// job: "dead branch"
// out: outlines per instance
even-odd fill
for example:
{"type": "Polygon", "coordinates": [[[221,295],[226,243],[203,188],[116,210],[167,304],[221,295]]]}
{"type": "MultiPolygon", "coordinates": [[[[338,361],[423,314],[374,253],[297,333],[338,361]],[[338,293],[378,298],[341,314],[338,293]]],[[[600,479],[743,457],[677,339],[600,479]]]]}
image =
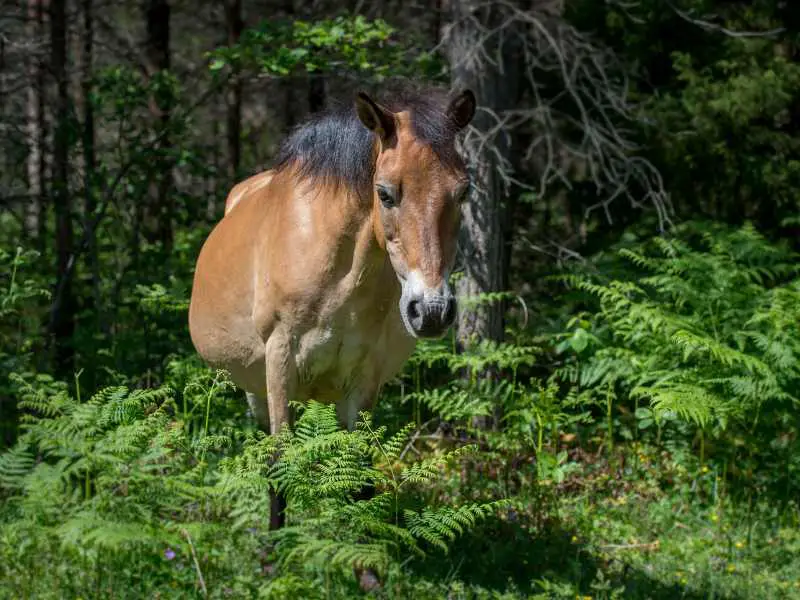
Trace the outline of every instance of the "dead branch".
{"type": "Polygon", "coordinates": [[[786,31],[786,27],[780,27],[765,31],[735,31],[711,22],[710,19],[715,17],[712,15],[701,18],[694,17],[687,12],[680,9],[670,0],[665,0],[667,5],[683,20],[707,31],[716,32],[735,38],[773,37],[786,31]]]}
{"type": "Polygon", "coordinates": [[[191,538],[188,532],[185,528],[181,528],[181,532],[186,539],[189,545],[193,562],[198,578],[198,582],[204,597],[208,597],[208,593],[206,585],[195,550],[195,548],[191,538]]]}
{"type": "Polygon", "coordinates": [[[525,11],[509,0],[490,0],[477,5],[465,16],[453,22],[442,38],[445,45],[453,27],[466,26],[479,33],[479,41],[459,57],[460,62],[450,67],[469,69],[492,69],[502,75],[505,68],[501,47],[510,42],[520,49],[526,82],[532,100],[525,105],[500,112],[479,106],[480,113],[491,125],[478,128],[473,123],[463,138],[462,145],[471,149],[470,155],[490,159],[506,193],[511,186],[532,190],[542,196],[555,184],[571,190],[573,180],[592,181],[599,201],[587,209],[586,215],[602,209],[608,221],[612,221],[610,205],[623,197],[635,208],[648,204],[655,207],[662,230],[669,224],[672,207],[660,174],[651,162],[636,152],[641,150],[633,141],[634,126],[639,122],[635,107],[629,103],[629,86],[625,71],[612,53],[564,20],[555,3],[544,3],[525,11]],[[520,158],[538,174],[538,184],[534,186],[516,176],[507,152],[501,152],[513,133],[522,130],[535,132],[534,138],[520,158]],[[481,20],[481,8],[503,11],[497,26],[489,27],[481,20]]]}

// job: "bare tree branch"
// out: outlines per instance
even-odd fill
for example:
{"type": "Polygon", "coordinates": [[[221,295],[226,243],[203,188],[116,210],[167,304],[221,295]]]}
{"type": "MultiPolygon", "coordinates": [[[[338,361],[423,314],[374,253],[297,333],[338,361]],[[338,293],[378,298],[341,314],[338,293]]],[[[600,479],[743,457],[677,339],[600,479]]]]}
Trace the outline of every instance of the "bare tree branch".
{"type": "MultiPolygon", "coordinates": [[[[463,140],[463,145],[478,148],[477,156],[492,156],[506,191],[513,185],[545,196],[554,184],[571,189],[574,180],[592,181],[599,200],[585,211],[587,215],[601,209],[608,220],[612,220],[610,205],[623,197],[635,208],[649,204],[655,207],[662,230],[669,224],[672,207],[658,170],[646,159],[636,153],[640,150],[633,141],[632,132],[637,121],[636,108],[628,103],[628,79],[611,51],[600,46],[561,17],[561,2],[540,2],[532,10],[523,10],[510,0],[488,0],[463,18],[481,34],[481,40],[461,57],[461,63],[450,67],[479,64],[504,72],[503,58],[500,53],[491,54],[486,50],[512,43],[519,49],[531,101],[514,109],[496,112],[482,106],[478,109],[492,121],[488,128],[471,126],[463,140]],[[538,185],[532,185],[515,176],[508,154],[495,149],[507,145],[511,133],[519,131],[534,131],[534,137],[520,158],[538,174],[538,185]],[[502,10],[499,25],[489,28],[481,22],[480,9],[502,10]]],[[[448,31],[441,43],[447,43],[448,31]]]]}
{"type": "Polygon", "coordinates": [[[694,17],[688,12],[684,11],[679,8],[670,0],[665,0],[666,4],[682,19],[707,31],[718,32],[731,37],[740,38],[767,37],[773,37],[786,31],[786,27],[780,27],[765,31],[734,31],[710,21],[714,16],[712,15],[701,18],[694,17]]]}

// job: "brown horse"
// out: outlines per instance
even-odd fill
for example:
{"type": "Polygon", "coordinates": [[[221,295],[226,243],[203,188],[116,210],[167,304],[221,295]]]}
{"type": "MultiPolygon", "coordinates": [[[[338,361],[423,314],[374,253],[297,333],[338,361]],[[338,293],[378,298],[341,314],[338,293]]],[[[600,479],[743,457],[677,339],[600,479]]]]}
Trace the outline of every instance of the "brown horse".
{"type": "MultiPolygon", "coordinates": [[[[359,411],[371,408],[382,384],[396,375],[412,352],[417,338],[442,335],[455,319],[456,301],[447,281],[455,259],[461,204],[469,184],[464,163],[455,149],[455,135],[469,123],[475,113],[475,96],[468,90],[451,97],[432,90],[417,92],[405,89],[380,104],[360,92],[352,105],[315,116],[284,140],[275,168],[237,184],[228,197],[225,216],[207,238],[197,260],[189,314],[189,327],[194,346],[209,365],[230,371],[233,381],[246,391],[252,413],[262,428],[274,434],[289,420],[289,401],[310,399],[335,403],[341,424],[352,429],[359,411]]],[[[282,519],[274,508],[271,523],[277,527],[282,519]]]]}

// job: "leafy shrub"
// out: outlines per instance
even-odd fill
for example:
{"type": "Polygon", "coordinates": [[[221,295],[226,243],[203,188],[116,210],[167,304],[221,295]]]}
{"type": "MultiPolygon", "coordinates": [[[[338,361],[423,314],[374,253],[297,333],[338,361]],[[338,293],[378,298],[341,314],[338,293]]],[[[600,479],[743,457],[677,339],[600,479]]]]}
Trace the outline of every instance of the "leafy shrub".
{"type": "Polygon", "coordinates": [[[412,75],[416,77],[441,75],[443,67],[429,52],[418,50],[412,34],[408,39],[400,39],[395,29],[382,19],[369,20],[358,14],[357,16],[344,16],[311,22],[297,19],[285,22],[272,20],[262,22],[258,27],[245,30],[238,44],[219,48],[209,53],[211,72],[219,72],[227,66],[252,69],[263,74],[286,76],[300,71],[346,75],[358,74],[378,78],[401,74],[412,75]]]}
{"type": "Polygon", "coordinates": [[[588,402],[602,403],[603,396],[623,402],[637,419],[639,429],[679,422],[698,426],[701,445],[707,436],[733,441],[730,451],[742,446],[765,459],[773,449],[772,461],[780,455],[781,471],[791,478],[798,468],[795,449],[797,430],[794,416],[800,388],[800,286],[798,257],[782,245],[773,245],[749,225],[732,231],[719,226],[695,223],[681,226],[672,235],[618,248],[613,257],[599,257],[594,274],[583,272],[562,277],[591,306],[582,319],[572,321],[573,330],[562,336],[559,350],[570,358],[557,374],[588,402]]]}
{"type": "Polygon", "coordinates": [[[14,438],[16,433],[16,410],[15,393],[13,387],[7,383],[6,373],[29,371],[33,366],[33,354],[40,345],[39,333],[41,309],[39,303],[42,299],[48,299],[49,295],[42,281],[37,279],[33,271],[33,267],[40,256],[37,252],[17,247],[13,253],[0,247],[0,448],[14,438]]]}

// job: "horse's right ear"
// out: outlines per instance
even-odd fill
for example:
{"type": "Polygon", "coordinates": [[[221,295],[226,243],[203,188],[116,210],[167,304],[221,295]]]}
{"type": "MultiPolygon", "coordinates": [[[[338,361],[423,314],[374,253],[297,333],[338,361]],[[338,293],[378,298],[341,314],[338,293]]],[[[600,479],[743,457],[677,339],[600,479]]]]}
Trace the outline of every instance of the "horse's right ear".
{"type": "Polygon", "coordinates": [[[378,134],[381,140],[386,140],[393,136],[395,132],[395,120],[392,112],[376,103],[364,92],[359,92],[356,97],[355,104],[357,114],[361,122],[370,130],[378,134]]]}
{"type": "Polygon", "coordinates": [[[459,129],[462,129],[468,125],[474,116],[476,109],[476,99],[474,94],[471,89],[466,89],[453,98],[447,109],[447,113],[459,129]]]}

